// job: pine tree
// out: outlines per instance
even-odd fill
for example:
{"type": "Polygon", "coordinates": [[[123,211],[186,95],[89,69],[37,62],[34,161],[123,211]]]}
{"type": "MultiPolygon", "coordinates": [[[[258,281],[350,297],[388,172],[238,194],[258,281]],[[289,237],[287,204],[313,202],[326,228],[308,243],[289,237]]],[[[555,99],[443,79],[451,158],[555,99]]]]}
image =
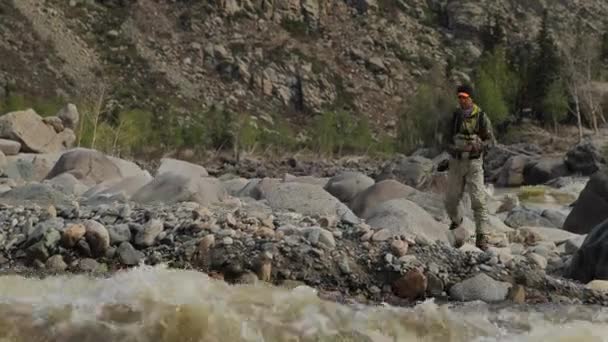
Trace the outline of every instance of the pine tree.
{"type": "Polygon", "coordinates": [[[565,85],[561,79],[556,79],[549,87],[548,91],[543,101],[543,111],[546,117],[550,118],[554,127],[554,130],[557,135],[558,131],[558,123],[568,115],[568,100],[565,85]]]}
{"type": "Polygon", "coordinates": [[[547,95],[551,85],[559,76],[561,65],[557,46],[551,34],[549,26],[547,10],[544,12],[541,29],[537,39],[538,53],[532,66],[532,71],[530,77],[530,92],[533,110],[538,113],[542,113],[544,99],[547,95]]]}

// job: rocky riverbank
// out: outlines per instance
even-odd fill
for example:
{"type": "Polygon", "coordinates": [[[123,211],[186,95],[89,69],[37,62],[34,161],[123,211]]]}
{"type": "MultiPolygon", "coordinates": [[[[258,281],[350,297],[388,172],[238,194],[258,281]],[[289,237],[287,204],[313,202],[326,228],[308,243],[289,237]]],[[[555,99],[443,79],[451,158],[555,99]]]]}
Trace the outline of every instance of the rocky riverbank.
{"type": "MultiPolygon", "coordinates": [[[[275,161],[246,158],[239,161],[217,159],[204,166],[166,157],[143,168],[135,163],[83,148],[70,149],[64,144],[51,144],[65,128],[52,131],[45,137],[18,129],[27,120],[44,125],[53,122],[71,127],[77,121],[67,108],[54,119],[44,121],[33,113],[3,115],[2,136],[0,167],[0,272],[38,275],[88,273],[101,276],[141,265],[166,265],[172,268],[197,270],[232,284],[253,283],[292,287],[304,285],[316,288],[324,298],[347,302],[408,304],[429,297],[445,300],[500,302],[506,300],[531,303],[557,302],[608,303],[603,291],[604,268],[598,263],[607,248],[583,241],[593,226],[607,218],[600,212],[588,211],[588,203],[603,196],[602,188],[607,183],[600,170],[606,162],[591,142],[580,143],[562,157],[544,158],[538,146],[527,144],[496,147],[485,159],[487,181],[503,186],[536,185],[522,192],[493,193],[492,186],[488,187],[491,250],[483,253],[472,245],[474,226],[470,209],[466,209],[464,228],[449,233],[449,221],[442,204],[446,185],[445,155],[423,149],[411,156],[398,155],[385,161],[361,157],[324,161],[293,157],[275,161]],[[459,250],[452,247],[456,234],[469,239],[459,250]],[[580,284],[564,279],[564,274],[589,284],[580,284]],[[540,206],[529,202],[540,198],[540,206]],[[592,175],[591,180],[575,177],[592,175]],[[572,215],[570,204],[576,201],[572,215]]],[[[603,241],[602,224],[592,233],[603,241]]]]}
{"type": "MultiPolygon", "coordinates": [[[[102,276],[143,264],[198,270],[233,284],[270,284],[289,287],[307,285],[319,290],[323,298],[352,303],[375,303],[386,302],[397,305],[408,305],[419,299],[433,297],[443,300],[483,300],[489,302],[509,301],[533,303],[557,302],[576,303],[608,303],[608,296],[561,278],[565,265],[582,241],[573,235],[554,228],[555,232],[531,228],[503,228],[502,239],[489,252],[483,253],[469,243],[458,250],[450,246],[446,225],[436,220],[413,202],[408,201],[408,212],[418,209],[423,214],[408,220],[418,220],[411,227],[402,216],[398,227],[389,226],[395,213],[369,214],[371,225],[360,219],[317,184],[261,180],[254,188],[248,182],[242,187],[266,195],[238,196],[225,195],[220,202],[201,203],[190,200],[164,204],[116,200],[116,194],[104,197],[90,190],[87,197],[62,194],[54,184],[31,184],[2,194],[5,203],[0,210],[0,250],[4,251],[0,264],[1,272],[37,275],[87,273],[102,276]],[[447,231],[433,231],[429,225],[436,224],[447,231]],[[326,202],[315,208],[309,201],[326,202]],[[302,213],[292,210],[298,205],[302,213]]],[[[177,190],[166,182],[162,189],[166,199],[177,190]]],[[[400,182],[386,181],[374,185],[390,184],[393,190],[400,182]]]]}

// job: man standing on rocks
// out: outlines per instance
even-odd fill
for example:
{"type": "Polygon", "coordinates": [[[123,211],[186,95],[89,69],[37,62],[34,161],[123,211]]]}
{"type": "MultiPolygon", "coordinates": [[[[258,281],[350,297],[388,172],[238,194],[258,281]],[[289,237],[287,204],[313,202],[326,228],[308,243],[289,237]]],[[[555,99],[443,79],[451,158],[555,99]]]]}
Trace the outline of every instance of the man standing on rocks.
{"type": "MultiPolygon", "coordinates": [[[[489,145],[494,144],[495,140],[492,130],[491,122],[486,114],[472,99],[474,89],[466,84],[457,88],[459,107],[452,115],[452,119],[448,121],[444,138],[444,144],[451,157],[449,163],[447,194],[445,198],[445,204],[447,212],[452,222],[449,229],[453,231],[461,227],[463,220],[463,215],[459,205],[461,201],[466,187],[468,188],[474,213],[476,228],[476,247],[486,251],[488,242],[486,226],[488,222],[488,216],[484,183],[483,154],[489,145]]],[[[456,233],[456,248],[460,247],[464,242],[463,234],[456,233]]]]}

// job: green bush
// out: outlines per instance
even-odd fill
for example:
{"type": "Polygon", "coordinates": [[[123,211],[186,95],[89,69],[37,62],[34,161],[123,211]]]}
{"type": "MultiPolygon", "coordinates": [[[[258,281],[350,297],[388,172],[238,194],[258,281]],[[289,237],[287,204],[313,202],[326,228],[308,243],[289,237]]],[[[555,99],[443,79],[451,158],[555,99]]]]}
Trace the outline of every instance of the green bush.
{"type": "Polygon", "coordinates": [[[494,125],[500,124],[509,117],[510,113],[516,110],[517,97],[521,83],[517,74],[512,70],[507,61],[506,51],[503,47],[499,46],[492,51],[485,55],[477,69],[475,74],[476,78],[476,100],[486,112],[494,125]]]}
{"type": "Polygon", "coordinates": [[[444,121],[451,110],[452,104],[449,100],[449,96],[447,92],[428,83],[425,83],[420,85],[408,106],[401,114],[398,121],[396,147],[401,152],[408,154],[420,147],[427,146],[432,146],[436,143],[438,134],[444,126],[444,121]]]}
{"type": "Polygon", "coordinates": [[[42,117],[53,116],[62,108],[65,102],[58,98],[47,98],[33,99],[20,94],[9,94],[0,104],[0,114],[4,114],[9,112],[25,110],[31,108],[42,117]]]}
{"type": "Polygon", "coordinates": [[[544,99],[542,104],[543,112],[550,123],[552,123],[554,127],[555,133],[557,133],[558,127],[558,122],[567,117],[568,113],[568,98],[565,86],[561,80],[557,79],[556,81],[552,82],[544,99]]]}
{"type": "Polygon", "coordinates": [[[315,118],[310,129],[311,133],[311,138],[310,147],[318,153],[327,155],[348,153],[367,152],[372,144],[372,138],[367,119],[362,117],[357,117],[343,111],[328,111],[315,118]]]}

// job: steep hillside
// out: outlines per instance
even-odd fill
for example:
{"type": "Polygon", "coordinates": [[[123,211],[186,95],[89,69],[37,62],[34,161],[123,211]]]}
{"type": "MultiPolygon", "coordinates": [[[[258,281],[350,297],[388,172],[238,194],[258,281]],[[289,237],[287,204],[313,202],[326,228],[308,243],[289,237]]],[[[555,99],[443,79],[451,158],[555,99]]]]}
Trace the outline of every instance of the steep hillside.
{"type": "Polygon", "coordinates": [[[222,105],[236,112],[260,116],[270,122],[276,115],[294,122],[307,121],[312,115],[329,110],[342,109],[369,117],[373,127],[390,132],[396,126],[396,114],[404,108],[418,81],[434,67],[444,69],[450,64],[454,81],[468,78],[472,67],[480,57],[485,37],[504,37],[511,47],[534,37],[538,31],[544,9],[549,7],[551,24],[560,38],[581,27],[597,33],[605,31],[608,6],[604,0],[567,1],[475,0],[123,0],[0,0],[0,97],[18,93],[28,98],[79,102],[93,101],[104,93],[107,106],[130,109],[136,107],[154,111],[158,116],[172,110],[189,112],[222,105]],[[500,33],[487,31],[493,25],[500,28],[500,33]]]}

